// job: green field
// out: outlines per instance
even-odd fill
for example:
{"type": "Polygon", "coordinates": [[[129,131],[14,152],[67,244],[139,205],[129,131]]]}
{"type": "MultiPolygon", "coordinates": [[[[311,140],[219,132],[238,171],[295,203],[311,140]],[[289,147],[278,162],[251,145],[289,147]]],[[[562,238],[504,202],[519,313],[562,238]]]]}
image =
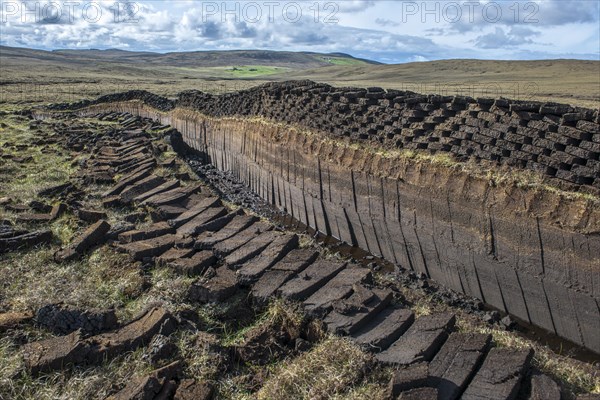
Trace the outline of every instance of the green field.
{"type": "Polygon", "coordinates": [[[332,65],[341,66],[353,66],[364,65],[364,63],[359,60],[339,57],[329,57],[323,56],[325,57],[321,57],[322,60],[332,65]]]}
{"type": "Polygon", "coordinates": [[[235,65],[237,66],[214,67],[201,69],[193,72],[199,72],[202,70],[208,75],[224,78],[226,77],[237,78],[251,78],[269,75],[285,73],[285,72],[293,70],[289,68],[272,66],[262,65],[235,65]]]}

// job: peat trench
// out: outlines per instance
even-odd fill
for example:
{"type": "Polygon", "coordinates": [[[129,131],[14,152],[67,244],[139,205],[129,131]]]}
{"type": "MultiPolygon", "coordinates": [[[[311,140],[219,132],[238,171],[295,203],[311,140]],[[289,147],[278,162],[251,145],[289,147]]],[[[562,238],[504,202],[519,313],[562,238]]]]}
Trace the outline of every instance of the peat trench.
{"type": "Polygon", "coordinates": [[[599,298],[600,211],[597,198],[600,193],[600,116],[597,110],[579,109],[564,104],[524,102],[502,99],[475,99],[458,96],[435,96],[379,89],[336,88],[308,81],[271,83],[220,97],[193,91],[180,93],[175,100],[140,91],[125,92],[74,104],[52,105],[49,110],[78,110],[80,116],[108,112],[124,112],[153,119],[178,130],[187,145],[204,153],[216,169],[229,172],[263,199],[308,226],[431,279],[445,287],[474,298],[599,354],[600,315],[599,298]]]}
{"type": "MultiPolygon", "coordinates": [[[[91,143],[93,150],[80,175],[90,182],[108,182],[117,170],[123,176],[104,194],[103,207],[107,208],[132,204],[146,206],[154,223],[142,229],[133,229],[130,223],[112,227],[103,219],[101,211],[94,214],[97,220],[67,247],[56,253],[57,262],[77,258],[91,249],[108,242],[117,250],[148,265],[161,262],[181,274],[197,277],[188,294],[190,300],[201,303],[224,301],[239,291],[247,291],[258,306],[277,296],[301,303],[308,314],[323,321],[328,331],[348,337],[373,355],[379,363],[397,366],[390,385],[391,395],[406,398],[478,399],[560,398],[560,387],[551,378],[532,368],[533,348],[515,349],[495,346],[490,335],[458,332],[454,313],[437,313],[416,317],[393,286],[378,284],[377,274],[394,274],[401,284],[435,294],[440,300],[493,320],[498,320],[498,313],[482,310],[482,303],[444,290],[428,280],[366,255],[350,251],[331,239],[319,236],[319,241],[352,258],[346,260],[325,255],[320,246],[309,244],[300,248],[299,237],[294,231],[313,232],[275,210],[231,178],[202,163],[197,155],[188,155],[188,162],[209,185],[186,176],[168,180],[154,174],[156,166],[169,167],[174,161],[158,163],[155,155],[167,147],[146,132],[166,128],[149,119],[113,112],[93,116],[106,121],[118,121],[125,129],[118,135],[91,143]],[[272,219],[275,223],[262,220],[242,209],[233,210],[220,199],[240,204],[272,219]]],[[[94,365],[145,345],[158,335],[168,336],[186,321],[158,305],[129,322],[109,331],[84,335],[80,330],[50,339],[24,345],[25,363],[33,375],[62,369],[70,365],[94,365]]],[[[126,386],[113,398],[133,398],[152,389],[157,396],[178,394],[199,389],[179,376],[181,366],[174,363],[126,386]]],[[[30,242],[17,243],[11,248],[30,246],[30,242]]],[[[171,130],[170,144],[180,136],[171,130]]],[[[67,192],[65,187],[56,187],[55,193],[67,192]]]]}
{"type": "Polygon", "coordinates": [[[433,296],[432,298],[449,306],[459,308],[470,314],[476,315],[491,324],[497,324],[507,330],[518,332],[525,337],[543,344],[559,354],[567,354],[571,357],[586,362],[598,362],[598,355],[579,345],[513,316],[482,302],[478,299],[458,293],[435,282],[422,273],[416,273],[379,257],[374,256],[366,251],[319,232],[294,218],[285,210],[280,210],[268,203],[242,183],[236,181],[230,172],[217,169],[213,165],[205,163],[205,157],[190,147],[178,155],[184,159],[196,174],[222,198],[231,203],[250,210],[257,214],[270,220],[276,224],[278,229],[311,235],[319,244],[344,257],[376,272],[387,274],[401,285],[433,296]]]}

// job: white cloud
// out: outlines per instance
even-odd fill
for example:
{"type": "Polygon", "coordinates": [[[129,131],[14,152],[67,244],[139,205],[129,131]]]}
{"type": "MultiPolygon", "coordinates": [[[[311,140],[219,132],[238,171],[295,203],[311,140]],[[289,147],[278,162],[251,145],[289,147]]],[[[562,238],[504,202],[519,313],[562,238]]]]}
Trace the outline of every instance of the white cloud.
{"type": "MultiPolygon", "coordinates": [[[[447,22],[443,15],[429,15],[420,9],[407,15],[406,2],[380,0],[376,1],[340,0],[338,9],[325,8],[329,2],[320,1],[316,13],[313,1],[299,1],[302,15],[292,23],[294,7],[287,15],[283,12],[284,5],[293,3],[283,0],[268,20],[265,2],[258,1],[262,19],[251,21],[244,15],[223,15],[219,9],[207,18],[206,2],[183,1],[163,2],[144,0],[134,3],[127,9],[122,1],[117,10],[113,0],[96,1],[84,14],[83,2],[69,15],[63,7],[60,14],[49,6],[54,0],[39,1],[40,14],[36,20],[22,21],[22,9],[16,13],[5,5],[12,1],[4,0],[0,9],[1,44],[51,49],[58,48],[120,48],[133,50],[180,51],[241,48],[333,52],[343,52],[388,62],[416,61],[421,59],[460,58],[518,58],[533,54],[541,58],[554,58],[562,54],[569,54],[573,57],[600,59],[599,2],[579,0],[539,0],[534,3],[519,0],[517,16],[512,2],[496,2],[502,6],[502,18],[496,22],[487,21],[481,12],[486,3],[482,1],[471,23],[465,13],[457,23],[447,22]],[[325,18],[333,13],[333,20],[339,23],[325,23],[325,18]],[[101,14],[97,21],[93,20],[97,10],[101,14]],[[129,16],[135,18],[136,22],[126,21],[129,16]]],[[[241,10],[249,3],[226,1],[228,9],[241,10]]],[[[14,2],[32,10],[36,1],[14,2]]],[[[439,3],[442,11],[449,2],[444,0],[439,3]]],[[[214,2],[221,9],[223,2],[214,2]]]]}
{"type": "Polygon", "coordinates": [[[480,48],[487,49],[511,48],[525,45],[533,42],[528,37],[533,34],[523,34],[525,35],[514,34],[512,29],[507,33],[504,29],[497,27],[493,32],[482,35],[475,40],[475,45],[480,48]]]}
{"type": "Polygon", "coordinates": [[[420,55],[415,55],[408,59],[409,62],[425,62],[430,60],[420,55]]]}
{"type": "Polygon", "coordinates": [[[401,25],[397,22],[393,21],[389,19],[383,18],[377,18],[375,21],[376,24],[383,27],[390,27],[388,26],[395,27],[399,26],[401,25]]]}
{"type": "MultiPolygon", "coordinates": [[[[351,13],[363,11],[374,6],[376,2],[373,0],[368,1],[362,0],[343,0],[345,1],[331,2],[339,7],[339,12],[343,12],[351,13]]],[[[322,4],[325,5],[326,3],[322,4]]]]}

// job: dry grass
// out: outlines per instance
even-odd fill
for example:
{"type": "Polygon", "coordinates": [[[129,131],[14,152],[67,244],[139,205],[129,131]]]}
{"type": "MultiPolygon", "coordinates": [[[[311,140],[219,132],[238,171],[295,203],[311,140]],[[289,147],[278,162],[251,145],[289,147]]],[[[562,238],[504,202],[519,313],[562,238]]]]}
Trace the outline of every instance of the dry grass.
{"type": "Polygon", "coordinates": [[[14,310],[36,310],[45,304],[61,302],[84,308],[122,308],[141,294],[144,285],[139,266],[130,262],[128,256],[114,252],[106,248],[97,249],[85,260],[60,263],[56,263],[53,258],[53,254],[58,248],[54,247],[24,252],[18,252],[0,256],[0,284],[2,288],[3,308],[14,310]]]}
{"type": "Polygon", "coordinates": [[[259,324],[265,324],[272,327],[279,327],[289,334],[290,337],[295,338],[299,337],[301,329],[306,318],[299,304],[297,303],[291,303],[280,298],[276,298],[271,301],[268,308],[259,320],[259,324]]]}
{"type": "Polygon", "coordinates": [[[374,369],[368,372],[363,380],[343,393],[331,396],[331,399],[338,400],[389,400],[389,382],[392,377],[393,367],[375,367],[374,369]]]}
{"type": "Polygon", "coordinates": [[[8,340],[0,339],[0,399],[23,400],[57,400],[61,399],[76,400],[105,399],[111,392],[113,387],[122,387],[134,376],[140,376],[152,369],[144,349],[122,355],[110,361],[99,366],[84,368],[78,368],[46,374],[38,378],[34,378],[25,371],[19,350],[8,340]]]}
{"type": "Polygon", "coordinates": [[[280,399],[284,398],[303,399],[325,399],[346,391],[351,386],[359,382],[371,364],[371,357],[362,351],[347,339],[331,336],[319,344],[312,350],[280,366],[257,394],[257,399],[280,399]]]}

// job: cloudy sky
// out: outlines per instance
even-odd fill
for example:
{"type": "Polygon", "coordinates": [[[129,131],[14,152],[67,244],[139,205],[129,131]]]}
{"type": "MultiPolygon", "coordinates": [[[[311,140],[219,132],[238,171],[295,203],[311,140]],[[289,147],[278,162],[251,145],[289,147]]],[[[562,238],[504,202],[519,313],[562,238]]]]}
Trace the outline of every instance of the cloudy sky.
{"type": "Polygon", "coordinates": [[[68,0],[20,1],[0,0],[0,44],[41,49],[95,49],[117,48],[127,50],[164,52],[177,51],[243,49],[261,49],[330,52],[341,52],[389,63],[455,58],[508,59],[532,59],[571,58],[600,60],[600,0],[470,1],[402,1],[398,0],[286,1],[154,1],[142,0],[135,2],[68,0]]]}

